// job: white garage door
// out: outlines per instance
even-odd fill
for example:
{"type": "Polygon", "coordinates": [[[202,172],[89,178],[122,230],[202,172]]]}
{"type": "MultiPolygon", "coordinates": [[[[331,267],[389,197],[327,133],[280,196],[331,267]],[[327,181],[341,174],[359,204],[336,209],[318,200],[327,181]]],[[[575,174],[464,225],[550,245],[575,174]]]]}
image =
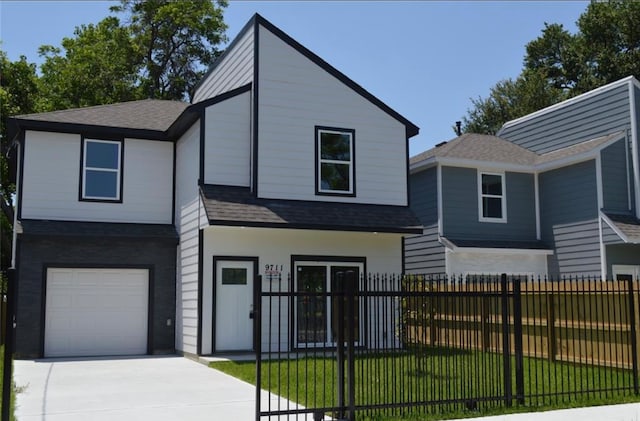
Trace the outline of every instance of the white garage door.
{"type": "Polygon", "coordinates": [[[123,355],[147,354],[148,300],[148,269],[75,269],[51,268],[47,270],[44,357],[81,356],[123,355]]]}

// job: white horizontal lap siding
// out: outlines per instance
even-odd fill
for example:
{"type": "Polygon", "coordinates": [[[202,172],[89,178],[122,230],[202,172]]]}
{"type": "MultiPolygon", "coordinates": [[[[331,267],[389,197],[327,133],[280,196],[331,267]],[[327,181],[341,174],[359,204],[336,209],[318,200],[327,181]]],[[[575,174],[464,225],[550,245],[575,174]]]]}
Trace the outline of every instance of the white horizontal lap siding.
{"type": "Polygon", "coordinates": [[[180,239],[177,256],[176,320],[176,350],[193,354],[197,354],[198,286],[198,244],[199,220],[202,210],[198,192],[199,152],[199,122],[197,122],[181,137],[176,146],[176,227],[179,233],[180,239]]]}
{"type": "Polygon", "coordinates": [[[260,35],[258,162],[258,193],[260,197],[402,205],[407,204],[406,177],[406,143],[405,126],[321,68],[261,26],[260,35]],[[355,183],[356,197],[315,196],[315,126],[325,126],[355,130],[355,183]]]}
{"type": "Polygon", "coordinates": [[[25,138],[25,151],[22,205],[22,217],[26,219],[37,219],[114,222],[149,223],[171,223],[173,168],[173,148],[172,143],[134,139],[124,139],[123,184],[122,203],[85,202],[79,200],[81,141],[80,135],[43,132],[27,131],[25,138]]]}
{"type": "MultiPolygon", "coordinates": [[[[224,256],[258,257],[258,273],[263,276],[262,285],[263,292],[269,289],[287,291],[289,287],[288,276],[291,272],[291,255],[325,256],[366,257],[366,271],[370,273],[387,274],[400,274],[402,267],[402,238],[401,234],[303,230],[227,227],[210,227],[204,231],[203,270],[203,351],[210,349],[211,340],[213,301],[212,293],[213,271],[213,256],[224,256]],[[280,285],[275,281],[270,283],[265,273],[265,265],[276,265],[282,267],[282,281],[280,285]]],[[[289,315],[284,310],[279,320],[277,310],[274,306],[271,329],[273,336],[267,337],[269,322],[268,316],[263,319],[263,351],[267,347],[270,340],[273,348],[280,345],[282,350],[287,349],[289,341],[287,327],[289,315]],[[282,326],[278,330],[278,324],[281,320],[282,326]],[[275,334],[281,332],[280,340],[275,334]]]]}
{"type": "Polygon", "coordinates": [[[253,76],[253,28],[249,28],[242,38],[238,39],[232,49],[225,55],[212,72],[207,75],[194,94],[193,104],[216,96],[222,93],[227,92],[252,82],[253,76]]]}
{"type": "Polygon", "coordinates": [[[205,183],[250,187],[251,166],[250,161],[251,148],[250,144],[251,126],[250,116],[251,108],[251,92],[242,94],[208,107],[205,113],[205,183]]]}

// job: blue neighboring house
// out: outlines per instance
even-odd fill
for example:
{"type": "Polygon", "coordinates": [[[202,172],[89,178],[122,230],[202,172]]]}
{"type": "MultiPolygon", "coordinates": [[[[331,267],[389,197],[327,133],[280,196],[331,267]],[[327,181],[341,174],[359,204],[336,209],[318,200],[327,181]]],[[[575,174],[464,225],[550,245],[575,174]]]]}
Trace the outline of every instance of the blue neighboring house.
{"type": "Polygon", "coordinates": [[[640,277],[640,149],[638,137],[640,118],[640,83],[632,76],[623,79],[504,124],[496,136],[465,134],[410,158],[410,204],[424,225],[423,235],[406,236],[404,250],[406,272],[459,275],[511,273],[532,276],[584,276],[608,278],[640,277]]]}

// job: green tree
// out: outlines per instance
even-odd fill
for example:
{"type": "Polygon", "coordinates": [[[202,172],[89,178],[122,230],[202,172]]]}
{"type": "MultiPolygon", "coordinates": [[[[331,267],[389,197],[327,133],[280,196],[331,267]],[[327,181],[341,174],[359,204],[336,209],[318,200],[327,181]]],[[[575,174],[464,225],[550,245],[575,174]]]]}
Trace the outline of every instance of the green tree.
{"type": "Polygon", "coordinates": [[[543,70],[528,70],[514,80],[510,79],[501,81],[491,88],[489,96],[485,98],[471,99],[473,107],[462,120],[463,132],[491,134],[496,134],[504,122],[517,118],[540,109],[564,99],[566,95],[563,90],[548,82],[550,78],[543,70]]]}
{"type": "Polygon", "coordinates": [[[495,133],[506,121],[516,118],[630,75],[640,76],[640,2],[612,0],[608,2],[591,2],[577,21],[578,32],[572,35],[559,24],[545,24],[541,36],[527,44],[522,73],[514,80],[508,79],[497,83],[491,90],[487,98],[471,99],[472,106],[462,120],[464,132],[495,133]]]}
{"type": "Polygon", "coordinates": [[[141,55],[142,63],[141,86],[147,97],[163,99],[191,99],[194,88],[208,67],[221,52],[215,47],[226,40],[225,32],[226,26],[223,20],[223,8],[227,6],[227,0],[198,0],[177,2],[165,0],[121,0],[121,4],[110,9],[115,12],[123,12],[129,15],[130,22],[128,26],[134,43],[141,55]]]}
{"type": "Polygon", "coordinates": [[[38,87],[36,71],[36,65],[27,61],[26,57],[21,56],[19,60],[11,62],[4,51],[0,50],[0,166],[0,269],[3,271],[10,266],[11,250],[13,211],[12,197],[15,192],[15,186],[11,181],[9,174],[9,164],[5,156],[13,139],[9,139],[7,135],[6,116],[32,112],[36,110],[36,104],[38,96],[38,87]]]}
{"type": "Polygon", "coordinates": [[[137,87],[139,80],[139,73],[142,61],[139,50],[132,40],[129,29],[121,26],[119,20],[114,17],[108,17],[97,24],[83,25],[76,28],[73,38],[63,38],[61,48],[49,45],[41,46],[39,52],[45,59],[41,66],[40,91],[40,108],[47,111],[126,101],[142,98],[141,90],[137,87]]]}

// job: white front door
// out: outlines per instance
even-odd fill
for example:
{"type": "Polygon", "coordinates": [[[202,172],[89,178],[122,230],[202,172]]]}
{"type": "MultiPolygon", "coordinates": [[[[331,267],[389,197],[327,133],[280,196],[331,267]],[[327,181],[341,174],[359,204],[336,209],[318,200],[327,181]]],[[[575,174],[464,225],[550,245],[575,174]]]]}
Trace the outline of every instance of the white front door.
{"type": "Polygon", "coordinates": [[[248,351],[253,350],[253,321],[251,314],[253,310],[254,278],[255,269],[253,260],[215,260],[215,301],[216,305],[215,312],[216,323],[215,336],[215,351],[248,351]]]}

